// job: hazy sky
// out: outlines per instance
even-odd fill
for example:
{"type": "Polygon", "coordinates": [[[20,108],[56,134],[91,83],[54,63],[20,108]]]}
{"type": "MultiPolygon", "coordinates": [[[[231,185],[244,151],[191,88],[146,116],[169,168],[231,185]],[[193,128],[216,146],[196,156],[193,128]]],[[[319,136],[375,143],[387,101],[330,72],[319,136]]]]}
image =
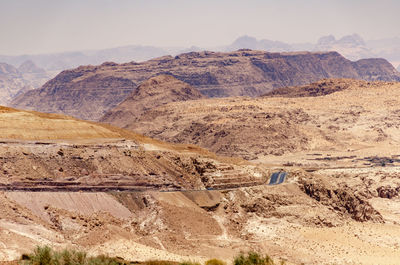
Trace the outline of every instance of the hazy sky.
{"type": "Polygon", "coordinates": [[[400,36],[400,0],[394,0],[195,0],[0,0],[0,54],[44,53],[75,50],[107,48],[135,44],[161,46],[197,46],[206,47],[230,44],[235,38],[245,34],[256,37],[289,42],[316,42],[319,37],[330,34],[340,37],[347,34],[358,33],[365,39],[374,39],[400,36]]]}

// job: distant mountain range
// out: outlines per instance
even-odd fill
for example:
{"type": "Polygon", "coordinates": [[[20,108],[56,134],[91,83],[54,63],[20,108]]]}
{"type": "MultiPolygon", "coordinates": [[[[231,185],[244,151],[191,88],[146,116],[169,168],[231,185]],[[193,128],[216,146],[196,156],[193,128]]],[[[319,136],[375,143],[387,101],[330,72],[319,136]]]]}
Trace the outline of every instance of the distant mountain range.
{"type": "Polygon", "coordinates": [[[263,39],[258,41],[255,37],[243,36],[234,41],[231,45],[224,47],[228,51],[232,51],[240,48],[244,48],[262,50],[266,50],[272,52],[308,51],[336,51],[348,59],[353,60],[357,60],[367,58],[385,58],[396,67],[400,67],[400,39],[399,37],[387,39],[365,41],[362,37],[357,34],[353,34],[337,39],[332,35],[324,36],[319,39],[316,44],[308,43],[300,43],[290,44],[282,42],[263,39]]]}
{"type": "Polygon", "coordinates": [[[367,58],[385,58],[396,67],[400,66],[400,37],[376,40],[369,40],[365,41],[361,36],[354,34],[337,39],[332,35],[322,37],[315,43],[288,43],[264,39],[258,40],[254,37],[246,36],[239,37],[232,44],[223,46],[213,47],[159,47],[134,45],[107,49],[70,52],[49,54],[29,55],[14,56],[0,55],[0,61],[14,66],[18,66],[29,59],[38,66],[48,71],[57,71],[74,68],[83,65],[97,65],[109,61],[119,63],[123,63],[135,61],[140,62],[167,55],[177,55],[183,53],[195,51],[205,51],[203,50],[226,52],[235,51],[243,48],[273,52],[310,51],[337,51],[348,59],[353,60],[357,60],[367,58]]]}
{"type": "Polygon", "coordinates": [[[174,53],[176,49],[161,48],[149,46],[125,46],[110,49],[85,51],[69,52],[49,54],[28,55],[14,56],[0,55],[0,62],[4,62],[16,66],[28,60],[32,61],[38,66],[51,71],[57,70],[59,71],[77,67],[81,65],[96,65],[107,61],[111,61],[119,63],[134,61],[144,61],[156,57],[163,56],[167,54],[174,53]]]}
{"type": "Polygon", "coordinates": [[[21,93],[31,89],[40,87],[42,85],[49,79],[55,75],[48,73],[44,70],[36,66],[32,61],[29,60],[24,62],[17,68],[11,65],[4,63],[0,63],[0,105],[7,105],[11,100],[14,97],[21,93]]]}

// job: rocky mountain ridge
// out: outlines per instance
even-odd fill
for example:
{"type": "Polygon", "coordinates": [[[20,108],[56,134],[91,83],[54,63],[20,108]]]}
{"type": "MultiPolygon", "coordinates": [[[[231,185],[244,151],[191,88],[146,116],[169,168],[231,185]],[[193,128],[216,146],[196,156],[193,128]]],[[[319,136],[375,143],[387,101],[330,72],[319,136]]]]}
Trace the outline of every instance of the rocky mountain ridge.
{"type": "Polygon", "coordinates": [[[342,90],[349,89],[352,85],[356,84],[360,86],[366,86],[371,84],[361,81],[358,82],[353,80],[343,79],[323,79],[319,81],[309,84],[302,86],[296,86],[280,88],[274,90],[261,96],[264,97],[286,97],[290,98],[301,97],[315,97],[328,95],[342,90]]]}
{"type": "Polygon", "coordinates": [[[161,57],[141,63],[132,62],[123,64],[107,63],[97,66],[82,66],[75,69],[64,71],[44,85],[39,89],[33,90],[19,96],[12,102],[12,106],[19,108],[48,112],[61,113],[89,120],[98,120],[109,110],[124,100],[141,83],[150,78],[160,74],[168,74],[192,86],[204,95],[211,97],[250,96],[259,96],[276,88],[306,84],[325,78],[352,78],[356,79],[393,81],[400,80],[400,73],[396,71],[390,63],[383,59],[365,59],[354,62],[348,60],[336,52],[315,52],[271,53],[262,51],[244,50],[239,50],[231,53],[211,52],[193,52],[179,55],[174,57],[170,56],[161,57]]]}

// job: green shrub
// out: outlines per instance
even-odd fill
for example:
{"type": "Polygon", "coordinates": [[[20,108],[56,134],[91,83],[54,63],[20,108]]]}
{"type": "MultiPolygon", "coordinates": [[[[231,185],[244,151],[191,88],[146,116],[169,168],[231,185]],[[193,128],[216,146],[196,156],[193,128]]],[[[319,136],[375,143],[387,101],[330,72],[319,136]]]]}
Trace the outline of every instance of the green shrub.
{"type": "Polygon", "coordinates": [[[275,265],[274,261],[267,255],[264,256],[264,257],[259,254],[255,252],[249,252],[247,255],[247,256],[242,253],[237,256],[234,260],[234,265],[275,265]]]}
{"type": "Polygon", "coordinates": [[[205,265],[225,265],[227,264],[223,261],[218,259],[211,259],[207,261],[206,260],[205,265]]]}
{"type": "MultiPolygon", "coordinates": [[[[88,257],[86,253],[72,250],[55,251],[47,246],[41,247],[37,246],[32,254],[23,254],[21,258],[22,264],[29,265],[125,265],[130,264],[118,258],[112,258],[104,255],[100,255],[95,257],[88,257]]],[[[274,261],[267,255],[263,256],[255,252],[249,252],[247,255],[242,253],[235,257],[233,265],[275,265],[274,261]]],[[[198,262],[186,261],[179,263],[178,262],[154,260],[143,262],[139,262],[136,264],[145,265],[201,265],[198,262]]],[[[204,265],[227,265],[224,261],[216,259],[207,260],[204,265]]],[[[285,264],[282,260],[280,264],[285,264]]]]}
{"type": "Polygon", "coordinates": [[[123,265],[128,264],[123,261],[121,261],[116,258],[112,258],[102,255],[95,257],[88,257],[85,252],[65,250],[59,252],[52,250],[49,246],[41,247],[37,246],[32,254],[24,254],[21,259],[23,260],[23,264],[30,265],[123,265]]]}
{"type": "Polygon", "coordinates": [[[38,247],[40,246],[36,247],[33,254],[32,255],[28,255],[29,257],[29,264],[36,265],[43,265],[54,264],[53,255],[51,248],[47,246],[43,247],[38,247]]]}

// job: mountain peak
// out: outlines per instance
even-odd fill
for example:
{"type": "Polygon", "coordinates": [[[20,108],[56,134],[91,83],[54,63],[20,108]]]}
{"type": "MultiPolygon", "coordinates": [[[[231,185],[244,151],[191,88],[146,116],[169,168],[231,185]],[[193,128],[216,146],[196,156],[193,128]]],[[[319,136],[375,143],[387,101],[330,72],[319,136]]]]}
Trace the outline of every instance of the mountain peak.
{"type": "Polygon", "coordinates": [[[185,84],[187,84],[181,81],[180,81],[171,75],[163,74],[159,74],[161,75],[157,75],[143,82],[138,88],[145,87],[152,85],[157,85],[165,83],[174,82],[180,82],[185,84]]]}
{"type": "MultiPolygon", "coordinates": [[[[203,97],[201,93],[196,89],[189,85],[189,84],[179,80],[171,75],[164,74],[160,74],[153,77],[147,80],[140,84],[137,88],[127,99],[137,99],[143,97],[149,97],[160,96],[166,99],[171,92],[175,98],[176,97],[181,99],[179,100],[186,100],[199,98],[203,97]]],[[[174,97],[166,100],[177,101],[174,97]]]]}
{"type": "Polygon", "coordinates": [[[330,45],[338,45],[357,46],[365,46],[366,44],[364,40],[360,35],[356,34],[351,34],[353,35],[347,35],[337,40],[336,39],[333,35],[324,36],[319,39],[317,43],[317,45],[323,46],[330,45]]]}
{"type": "Polygon", "coordinates": [[[34,64],[34,62],[30,60],[28,60],[24,62],[18,67],[18,71],[20,71],[22,73],[44,73],[45,71],[44,69],[40,68],[34,64]]]}
{"type": "Polygon", "coordinates": [[[324,36],[320,38],[319,39],[317,43],[317,45],[324,45],[331,44],[336,42],[336,38],[332,35],[327,35],[329,36],[324,36]]]}
{"type": "Polygon", "coordinates": [[[360,35],[356,34],[351,34],[353,35],[348,35],[343,37],[339,40],[337,42],[341,44],[347,44],[355,46],[365,46],[366,44],[364,40],[360,35]]]}
{"type": "Polygon", "coordinates": [[[256,38],[246,35],[245,35],[236,39],[232,44],[232,45],[236,45],[241,47],[242,48],[252,48],[257,45],[258,42],[256,38]]]}
{"type": "Polygon", "coordinates": [[[0,63],[0,74],[17,74],[18,72],[18,70],[13,66],[9,64],[5,63],[0,63]]]}
{"type": "Polygon", "coordinates": [[[266,50],[276,52],[290,51],[293,50],[291,46],[291,45],[288,44],[283,42],[270,40],[266,39],[258,40],[256,38],[246,35],[245,35],[236,39],[228,48],[228,50],[232,51],[242,49],[264,50],[266,50]]]}

